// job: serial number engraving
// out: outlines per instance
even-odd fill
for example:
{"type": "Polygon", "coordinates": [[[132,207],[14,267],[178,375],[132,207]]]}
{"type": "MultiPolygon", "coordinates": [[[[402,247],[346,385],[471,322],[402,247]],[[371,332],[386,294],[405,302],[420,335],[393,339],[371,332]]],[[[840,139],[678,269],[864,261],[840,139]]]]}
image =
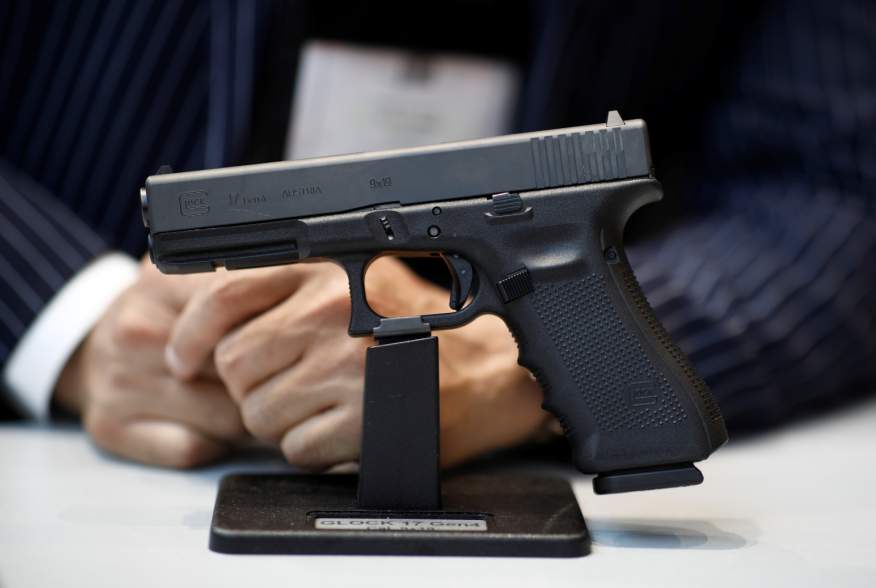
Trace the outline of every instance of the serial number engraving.
{"type": "Polygon", "coordinates": [[[485,520],[477,519],[419,519],[397,518],[316,518],[315,523],[315,530],[370,530],[448,532],[487,532],[487,525],[485,520]]]}

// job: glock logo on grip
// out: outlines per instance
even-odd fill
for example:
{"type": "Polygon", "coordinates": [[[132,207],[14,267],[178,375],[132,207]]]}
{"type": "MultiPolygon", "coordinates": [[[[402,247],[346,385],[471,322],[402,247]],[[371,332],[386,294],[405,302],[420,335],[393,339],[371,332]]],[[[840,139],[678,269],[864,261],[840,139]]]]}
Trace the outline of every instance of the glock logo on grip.
{"type": "Polygon", "coordinates": [[[651,406],[657,403],[658,396],[655,384],[650,381],[639,381],[628,384],[627,391],[629,403],[632,407],[646,407],[651,406]]]}
{"type": "Polygon", "coordinates": [[[198,216],[207,214],[210,210],[207,191],[190,191],[179,194],[180,213],[184,216],[198,216]]]}

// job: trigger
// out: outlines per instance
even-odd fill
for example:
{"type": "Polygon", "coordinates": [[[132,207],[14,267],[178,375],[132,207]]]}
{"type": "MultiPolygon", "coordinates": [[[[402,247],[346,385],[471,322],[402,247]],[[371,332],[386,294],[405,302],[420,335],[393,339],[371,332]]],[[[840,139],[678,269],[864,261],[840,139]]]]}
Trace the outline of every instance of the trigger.
{"type": "Polygon", "coordinates": [[[450,271],[452,278],[449,307],[454,310],[460,310],[465,303],[471,291],[472,287],[474,271],[470,263],[458,254],[454,253],[442,256],[450,271]]]}

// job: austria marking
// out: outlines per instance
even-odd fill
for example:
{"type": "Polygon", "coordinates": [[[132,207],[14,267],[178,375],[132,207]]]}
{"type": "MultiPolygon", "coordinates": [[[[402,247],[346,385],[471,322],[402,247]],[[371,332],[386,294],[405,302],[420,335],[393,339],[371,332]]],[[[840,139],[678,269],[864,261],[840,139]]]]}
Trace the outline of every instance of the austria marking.
{"type": "Polygon", "coordinates": [[[286,200],[298,199],[304,197],[322,194],[321,186],[313,184],[315,185],[303,185],[303,186],[287,188],[282,191],[281,199],[286,200]]]}

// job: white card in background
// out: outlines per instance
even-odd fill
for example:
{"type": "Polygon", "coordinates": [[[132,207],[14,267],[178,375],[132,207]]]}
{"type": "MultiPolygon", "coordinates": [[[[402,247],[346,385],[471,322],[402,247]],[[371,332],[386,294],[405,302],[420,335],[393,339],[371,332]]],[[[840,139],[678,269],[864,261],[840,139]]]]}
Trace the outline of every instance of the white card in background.
{"type": "Polygon", "coordinates": [[[519,88],[519,77],[515,67],[509,63],[491,59],[450,54],[420,54],[398,49],[386,49],[352,45],[344,42],[311,41],[302,50],[285,151],[288,160],[326,155],[416,146],[442,142],[500,135],[509,132],[519,88]]]}

